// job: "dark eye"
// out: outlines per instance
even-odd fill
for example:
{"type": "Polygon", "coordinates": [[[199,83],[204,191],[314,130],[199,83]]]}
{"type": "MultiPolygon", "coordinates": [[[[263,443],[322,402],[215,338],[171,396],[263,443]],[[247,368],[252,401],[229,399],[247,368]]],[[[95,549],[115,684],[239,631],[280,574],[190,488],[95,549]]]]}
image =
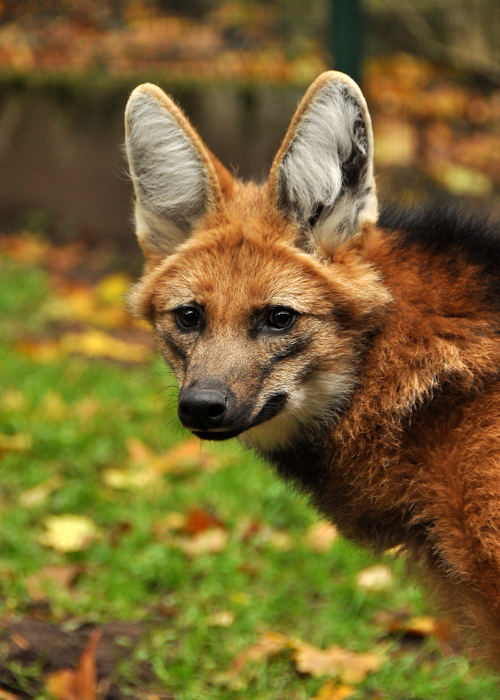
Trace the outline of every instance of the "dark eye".
{"type": "Polygon", "coordinates": [[[202,317],[199,309],[192,306],[183,306],[175,310],[175,319],[178,325],[182,329],[191,329],[200,325],[202,317]]]}
{"type": "Polygon", "coordinates": [[[286,307],[274,307],[269,310],[267,317],[267,325],[276,330],[282,330],[292,327],[297,315],[295,311],[286,307]]]}

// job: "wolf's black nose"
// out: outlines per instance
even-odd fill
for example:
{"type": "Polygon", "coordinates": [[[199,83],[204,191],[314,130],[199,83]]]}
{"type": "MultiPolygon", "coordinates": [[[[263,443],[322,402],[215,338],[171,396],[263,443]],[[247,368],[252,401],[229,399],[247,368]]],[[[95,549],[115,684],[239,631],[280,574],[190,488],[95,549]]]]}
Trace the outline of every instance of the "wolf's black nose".
{"type": "Polygon", "coordinates": [[[204,389],[197,386],[193,386],[183,391],[179,399],[178,408],[178,414],[183,424],[187,427],[199,430],[214,428],[221,426],[225,417],[227,408],[227,399],[226,395],[219,391],[212,389],[204,389]]]}

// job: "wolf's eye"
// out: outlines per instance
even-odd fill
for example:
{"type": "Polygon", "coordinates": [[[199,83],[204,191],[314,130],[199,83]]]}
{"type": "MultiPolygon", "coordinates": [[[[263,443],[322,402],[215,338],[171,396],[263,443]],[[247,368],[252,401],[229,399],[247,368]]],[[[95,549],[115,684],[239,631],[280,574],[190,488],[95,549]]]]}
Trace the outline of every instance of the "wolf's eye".
{"type": "Polygon", "coordinates": [[[290,308],[277,306],[270,309],[267,316],[267,325],[276,330],[284,330],[291,327],[296,319],[297,313],[290,308]]]}
{"type": "Polygon", "coordinates": [[[178,325],[182,329],[192,329],[200,325],[201,321],[201,313],[198,308],[191,306],[184,306],[176,309],[175,312],[175,319],[178,325]]]}

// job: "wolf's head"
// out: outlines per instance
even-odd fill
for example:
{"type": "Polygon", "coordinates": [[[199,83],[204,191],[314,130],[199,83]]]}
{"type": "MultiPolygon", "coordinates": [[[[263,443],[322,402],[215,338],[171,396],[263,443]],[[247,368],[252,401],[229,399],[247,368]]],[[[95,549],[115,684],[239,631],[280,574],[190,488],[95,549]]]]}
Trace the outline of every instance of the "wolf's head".
{"type": "Polygon", "coordinates": [[[178,410],[181,422],[200,438],[221,440],[238,435],[247,443],[266,451],[286,444],[305,431],[331,420],[342,410],[356,386],[358,367],[367,335],[374,331],[389,297],[376,272],[360,254],[378,217],[373,171],[373,141],[369,114],[358,86],[344,74],[327,71],[316,80],[302,99],[272,166],[268,182],[261,186],[236,181],[211,153],[180,110],[157,86],[146,84],[134,89],[126,109],[127,154],[136,197],[135,212],[137,235],[146,258],[146,273],[130,294],[133,312],[152,321],[160,350],[177,377],[180,388],[178,410]]]}

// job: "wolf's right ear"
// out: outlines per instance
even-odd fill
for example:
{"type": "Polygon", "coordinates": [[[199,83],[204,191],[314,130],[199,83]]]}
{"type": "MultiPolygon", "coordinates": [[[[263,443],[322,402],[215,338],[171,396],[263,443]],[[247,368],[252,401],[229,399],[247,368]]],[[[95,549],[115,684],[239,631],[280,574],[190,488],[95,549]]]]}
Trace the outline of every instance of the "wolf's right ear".
{"type": "Polygon", "coordinates": [[[135,209],[136,231],[141,246],[148,261],[154,263],[167,256],[188,237],[194,227],[209,211],[223,207],[223,188],[227,188],[231,176],[212,155],[182,112],[160,88],[152,84],[144,84],[137,87],[130,96],[125,114],[126,149],[130,172],[135,192],[135,209]]]}

